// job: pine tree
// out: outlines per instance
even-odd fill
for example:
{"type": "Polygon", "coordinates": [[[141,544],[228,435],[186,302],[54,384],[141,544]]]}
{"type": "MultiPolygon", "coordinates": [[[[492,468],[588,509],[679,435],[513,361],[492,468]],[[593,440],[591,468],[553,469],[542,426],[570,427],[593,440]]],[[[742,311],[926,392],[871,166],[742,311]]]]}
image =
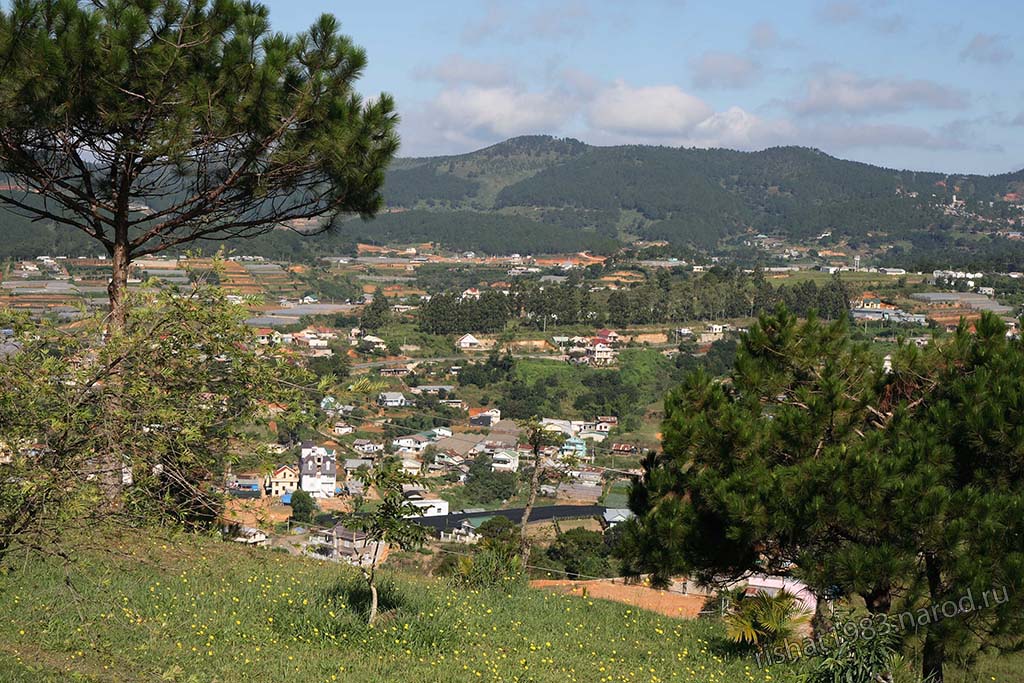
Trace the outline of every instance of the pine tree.
{"type": "Polygon", "coordinates": [[[380,207],[385,167],[397,149],[395,104],[387,94],[364,102],[353,87],[366,65],[366,53],[338,32],[338,21],[323,14],[308,31],[294,37],[272,32],[267,7],[237,0],[163,0],[96,3],[26,0],[0,15],[0,170],[7,176],[0,203],[31,218],[80,230],[109,254],[113,273],[109,288],[112,330],[122,329],[127,312],[126,285],[131,261],[195,242],[255,236],[284,226],[305,233],[328,229],[341,214],[373,215],[380,207]]]}
{"type": "Polygon", "coordinates": [[[730,381],[721,384],[697,371],[667,398],[663,453],[647,458],[644,481],[630,495],[637,520],[625,528],[622,551],[627,571],[652,572],[657,583],[681,573],[713,584],[751,571],[796,573],[820,595],[837,589],[848,598],[859,597],[875,615],[937,609],[970,596],[978,608],[947,618],[933,616],[909,625],[923,637],[922,674],[941,682],[944,664],[952,658],[967,662],[984,648],[1007,649],[1019,646],[1024,638],[1024,393],[1024,346],[1006,338],[1003,322],[985,313],[973,335],[964,323],[949,344],[934,344],[924,351],[904,344],[894,356],[892,372],[886,373],[867,347],[851,342],[844,319],[826,326],[813,317],[802,323],[783,311],[762,318],[743,340],[730,381]]]}
{"type": "Polygon", "coordinates": [[[385,325],[390,316],[390,307],[379,286],[375,291],[371,302],[363,310],[360,320],[360,325],[363,329],[374,331],[385,325]]]}

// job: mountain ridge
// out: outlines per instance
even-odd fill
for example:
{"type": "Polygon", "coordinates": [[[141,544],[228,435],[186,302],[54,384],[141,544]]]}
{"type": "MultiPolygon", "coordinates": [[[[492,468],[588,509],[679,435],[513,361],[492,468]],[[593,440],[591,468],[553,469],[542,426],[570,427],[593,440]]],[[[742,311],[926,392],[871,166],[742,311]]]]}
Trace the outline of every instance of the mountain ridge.
{"type": "Polygon", "coordinates": [[[472,211],[517,216],[627,241],[635,237],[656,238],[708,249],[751,230],[800,239],[826,230],[861,239],[871,233],[886,233],[901,237],[950,222],[938,207],[956,198],[998,204],[1013,193],[1024,193],[1024,171],[989,176],[894,169],[834,157],[816,148],[787,146],[747,151],[638,145],[592,146],[574,139],[540,135],[514,137],[476,151],[457,155],[399,159],[388,174],[384,195],[392,211],[472,211]]]}

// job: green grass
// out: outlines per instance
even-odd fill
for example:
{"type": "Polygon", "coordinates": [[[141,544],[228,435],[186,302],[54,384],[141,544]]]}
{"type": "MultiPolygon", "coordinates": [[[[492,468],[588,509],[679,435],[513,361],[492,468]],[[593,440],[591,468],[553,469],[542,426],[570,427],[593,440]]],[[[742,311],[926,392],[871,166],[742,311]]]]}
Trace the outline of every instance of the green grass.
{"type": "Polygon", "coordinates": [[[630,488],[629,482],[619,482],[611,484],[604,496],[603,503],[606,507],[613,508],[626,508],[628,505],[628,500],[630,488]]]}
{"type": "Polygon", "coordinates": [[[420,350],[409,354],[414,357],[445,357],[458,355],[453,339],[440,335],[427,334],[420,331],[417,324],[413,322],[399,321],[393,320],[379,330],[373,333],[389,343],[393,342],[401,345],[405,344],[419,346],[420,350]]]}
{"type": "MultiPolygon", "coordinates": [[[[711,622],[682,622],[608,603],[520,588],[503,591],[455,591],[436,579],[387,577],[381,595],[387,612],[376,630],[364,627],[361,614],[366,597],[354,569],[206,540],[185,539],[174,542],[129,540],[113,544],[114,554],[82,553],[66,571],[71,587],[65,583],[65,567],[33,561],[4,578],[0,594],[0,681],[247,681],[300,682],[341,680],[363,682],[418,680],[440,683],[471,680],[556,682],[613,680],[650,681],[676,677],[684,680],[745,681],[754,663],[718,654],[719,628],[711,622]]],[[[775,680],[786,680],[784,672],[774,669],[775,680]]]]}
{"type": "MultiPolygon", "coordinates": [[[[488,591],[454,590],[436,579],[385,574],[381,600],[386,611],[377,629],[365,628],[362,615],[366,596],[356,571],[336,565],[187,536],[172,541],[131,538],[108,542],[109,552],[80,551],[71,565],[35,560],[19,562],[0,581],[0,681],[32,683],[74,681],[269,682],[280,683],[326,681],[424,681],[450,683],[473,680],[546,683],[614,681],[793,681],[796,671],[782,666],[760,671],[751,658],[727,654],[718,622],[674,620],[613,603],[552,594],[520,587],[488,591]]],[[[986,663],[975,674],[951,676],[958,683],[977,680],[1021,681],[1024,662],[1019,656],[986,663]]]]}

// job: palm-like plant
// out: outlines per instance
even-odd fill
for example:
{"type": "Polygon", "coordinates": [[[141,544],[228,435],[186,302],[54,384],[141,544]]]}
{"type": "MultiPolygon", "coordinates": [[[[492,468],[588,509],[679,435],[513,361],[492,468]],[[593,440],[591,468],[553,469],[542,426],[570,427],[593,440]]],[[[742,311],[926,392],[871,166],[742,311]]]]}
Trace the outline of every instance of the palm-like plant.
{"type": "Polygon", "coordinates": [[[800,628],[809,623],[811,615],[805,611],[796,596],[784,590],[774,595],[761,591],[754,595],[740,600],[724,617],[728,638],[734,642],[753,646],[760,649],[779,643],[789,642],[798,636],[800,628]]]}

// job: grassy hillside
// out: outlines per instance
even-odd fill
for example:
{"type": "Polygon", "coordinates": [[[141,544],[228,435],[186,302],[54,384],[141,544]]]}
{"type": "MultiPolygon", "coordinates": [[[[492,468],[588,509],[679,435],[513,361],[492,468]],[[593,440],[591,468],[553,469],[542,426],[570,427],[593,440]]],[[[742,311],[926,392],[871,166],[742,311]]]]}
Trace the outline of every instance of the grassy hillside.
{"type": "MultiPolygon", "coordinates": [[[[360,611],[365,597],[352,570],[266,551],[251,551],[222,543],[187,539],[174,543],[155,541],[120,543],[114,555],[87,554],[67,569],[54,565],[33,564],[0,582],[0,681],[271,681],[278,683],[342,680],[360,682],[407,681],[455,682],[468,680],[562,682],[685,680],[746,682],[753,665],[749,660],[727,658],[719,651],[719,629],[709,622],[681,622],[618,605],[518,588],[505,592],[454,592],[438,581],[397,577],[384,592],[385,606],[392,611],[374,631],[362,625],[360,611]]],[[[783,672],[774,669],[775,680],[787,680],[783,672]]]]}
{"type": "MultiPolygon", "coordinates": [[[[32,561],[0,578],[0,681],[26,683],[77,681],[266,682],[270,683],[422,681],[449,683],[465,681],[532,681],[539,683],[682,680],[724,683],[796,680],[795,669],[759,670],[751,659],[728,654],[718,623],[677,621],[617,604],[514,587],[504,591],[454,591],[442,582],[421,577],[389,576],[381,596],[388,613],[377,629],[366,629],[361,619],[366,597],[355,571],[331,564],[191,537],[168,540],[140,540],[135,537],[108,542],[110,552],[83,551],[70,566],[32,561]]],[[[986,663],[975,675],[951,677],[958,683],[971,680],[1024,681],[1024,662],[1019,658],[986,663]]]]}

